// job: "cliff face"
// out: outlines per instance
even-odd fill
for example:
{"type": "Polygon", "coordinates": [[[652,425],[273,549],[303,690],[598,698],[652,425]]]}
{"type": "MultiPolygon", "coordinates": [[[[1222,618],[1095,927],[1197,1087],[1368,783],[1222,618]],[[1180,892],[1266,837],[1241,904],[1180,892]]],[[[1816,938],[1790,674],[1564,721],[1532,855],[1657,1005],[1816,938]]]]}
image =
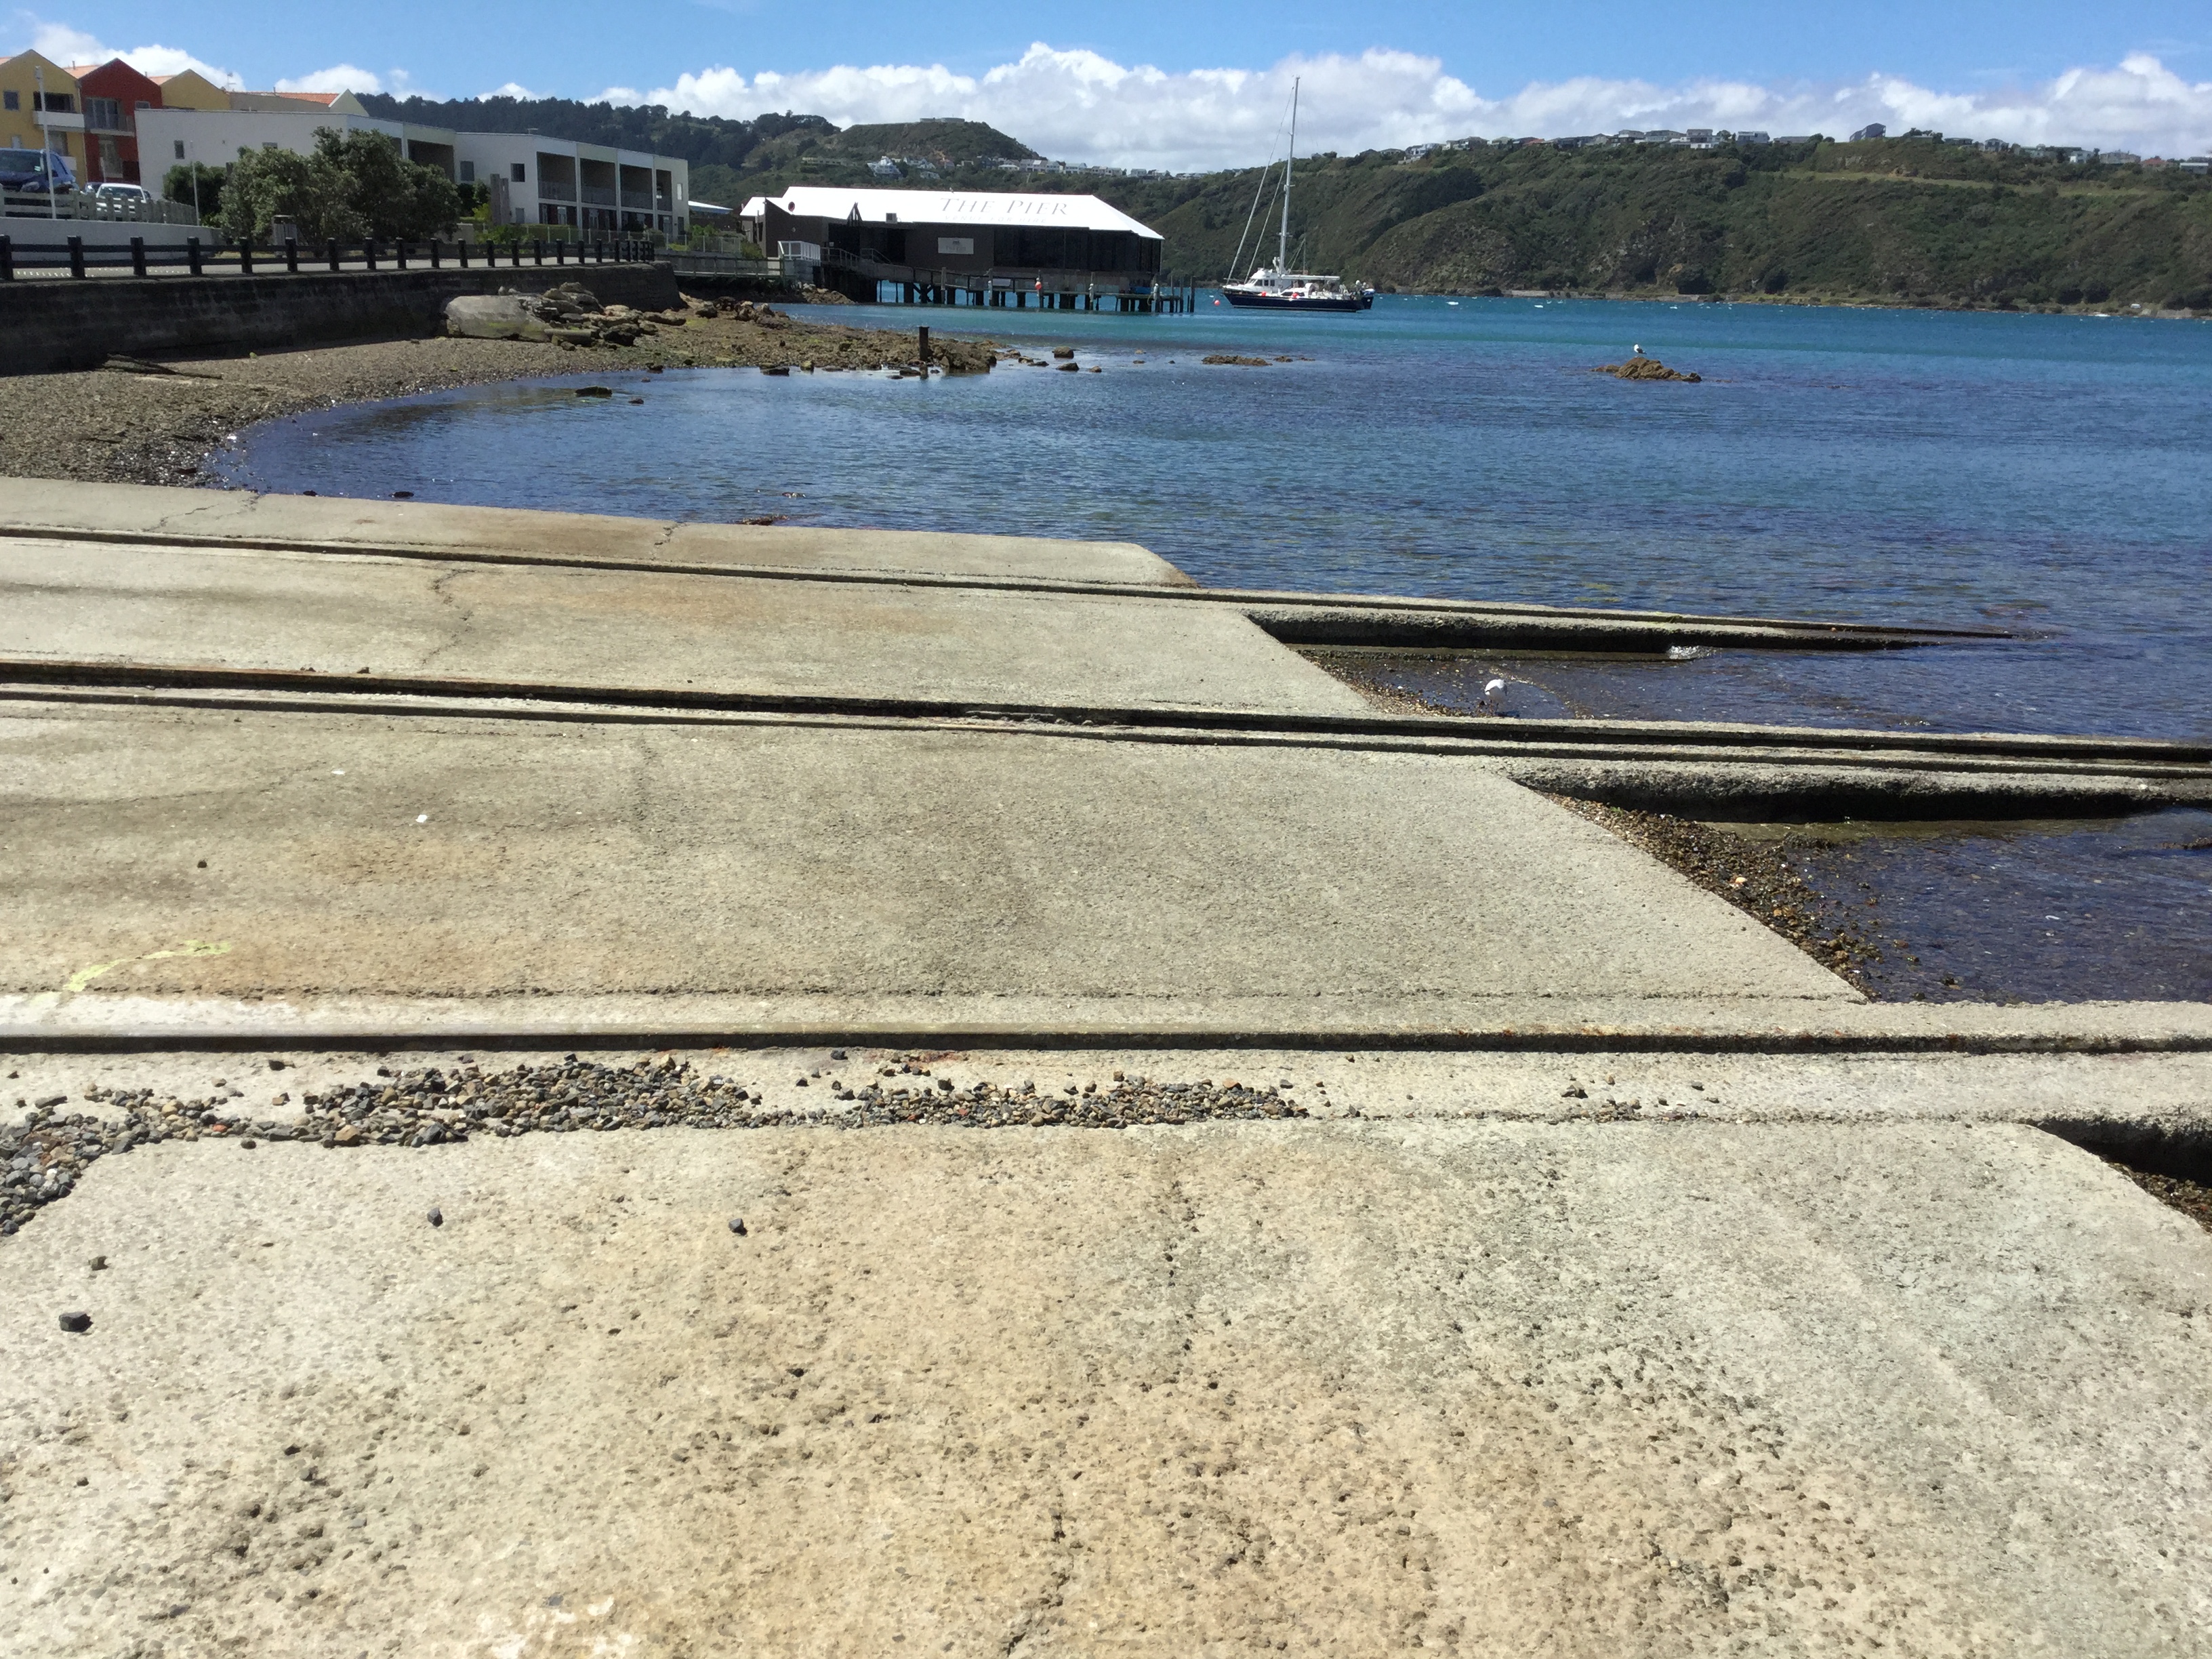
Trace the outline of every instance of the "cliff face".
{"type": "MultiPolygon", "coordinates": [[[[1735,151],[1478,149],[1401,162],[1385,156],[1322,157],[1300,166],[1293,229],[1296,262],[1411,292],[1473,292],[1514,288],[1636,292],[1764,294],[1992,305],[2133,303],[2212,310],[2212,181],[2176,173],[1993,157],[1939,144],[1838,145],[1824,143],[1735,151]]],[[[1088,184],[1089,187],[1166,233],[1171,274],[1183,281],[1224,276],[1252,210],[1258,173],[1088,184]]],[[[1270,180],[1244,252],[1247,265],[1269,219],[1270,180]]]]}

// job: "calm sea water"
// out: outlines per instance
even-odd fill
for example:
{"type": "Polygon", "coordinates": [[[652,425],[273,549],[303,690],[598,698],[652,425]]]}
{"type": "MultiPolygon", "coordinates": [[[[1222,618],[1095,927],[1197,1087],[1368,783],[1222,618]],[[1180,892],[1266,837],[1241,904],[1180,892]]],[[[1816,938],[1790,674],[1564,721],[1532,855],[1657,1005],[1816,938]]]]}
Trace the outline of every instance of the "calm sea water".
{"type": "Polygon", "coordinates": [[[622,380],[641,404],[574,399],[566,381],[477,388],[281,421],[246,434],[230,476],[258,487],[708,520],[784,513],[795,521],[1137,539],[1210,583],[2008,628],[2014,642],[1853,657],[1735,655],[1638,681],[1633,712],[1856,724],[2205,737],[2212,727],[2212,325],[2135,320],[1718,305],[1384,297],[1363,317],[1286,318],[1206,307],[1190,319],[835,307],[825,319],[1076,346],[1099,375],[1004,367],[988,376],[914,380],[703,369],[622,380]],[[1636,345],[1705,380],[1699,385],[1626,383],[1587,372],[1636,345]],[[1215,351],[1302,359],[1264,369],[1200,366],[1215,351]]]}
{"type": "MultiPolygon", "coordinates": [[[[2206,738],[2212,725],[2212,325],[2130,320],[1725,306],[1384,298],[1364,317],[1296,319],[1206,307],[1187,319],[836,307],[825,319],[1076,347],[1098,375],[1016,367],[959,380],[703,370],[616,378],[616,400],[577,400],[568,388],[597,377],[475,389],[304,416],[252,429],[228,465],[232,481],[260,488],[707,520],[782,514],[793,521],[1137,540],[1209,584],[2007,628],[2010,641],[1863,655],[1724,652],[1686,661],[1524,658],[1401,664],[1401,682],[1448,703],[1501,672],[1507,712],[2206,738]],[[1589,372],[1637,345],[1703,383],[1628,384],[1589,372]],[[1221,351],[1293,359],[1253,369],[1200,365],[1221,351]]],[[[1938,998],[2212,997],[2212,813],[2180,812],[2109,824],[1902,827],[1803,842],[1798,866],[1820,891],[1854,905],[1875,876],[1884,899],[1884,994],[1938,998]]]]}

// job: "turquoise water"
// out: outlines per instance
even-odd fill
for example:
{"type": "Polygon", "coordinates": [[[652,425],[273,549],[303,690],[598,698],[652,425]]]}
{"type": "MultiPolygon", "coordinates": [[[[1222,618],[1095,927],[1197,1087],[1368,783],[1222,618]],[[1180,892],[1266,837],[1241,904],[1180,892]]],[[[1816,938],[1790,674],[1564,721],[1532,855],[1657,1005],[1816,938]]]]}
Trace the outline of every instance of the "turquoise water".
{"type": "Polygon", "coordinates": [[[1588,711],[2178,737],[2212,735],[2212,326],[2139,320],[1721,305],[1384,297],[1364,317],[1293,318],[1206,307],[1190,319],[837,307],[824,319],[1075,346],[1099,375],[1004,367],[990,375],[929,380],[704,369],[620,380],[642,404],[575,400],[563,381],[483,387],[276,422],[246,434],[231,478],[267,488],[709,520],[784,514],[791,521],[1127,538],[1146,543],[1206,583],[2003,627],[2015,642],[1862,657],[1737,655],[1638,679],[1632,701],[1588,711]],[[1705,377],[1700,385],[1626,383],[1587,372],[1642,343],[1647,354],[1705,377]],[[1302,359],[1260,369],[1200,366],[1216,350],[1302,359]]]}

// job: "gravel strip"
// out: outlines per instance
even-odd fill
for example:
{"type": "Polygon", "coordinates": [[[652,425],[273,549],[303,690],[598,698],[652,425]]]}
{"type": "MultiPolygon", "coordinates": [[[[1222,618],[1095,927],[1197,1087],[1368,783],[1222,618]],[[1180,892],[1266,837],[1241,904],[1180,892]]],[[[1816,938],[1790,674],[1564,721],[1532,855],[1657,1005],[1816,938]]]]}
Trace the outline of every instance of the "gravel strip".
{"type": "Polygon", "coordinates": [[[0,1129],[0,1237],[11,1236],[42,1206],[67,1195],[97,1158],[164,1141],[226,1139],[249,1151],[265,1142],[311,1141],[332,1149],[371,1146],[423,1147],[465,1142],[473,1137],[679,1127],[738,1129],[810,1126],[860,1128],[912,1123],[975,1127],[1060,1127],[1112,1129],[1216,1121],[1304,1118],[1310,1114],[1271,1085],[1224,1081],[1166,1082],[1116,1073],[1111,1084],[1042,1091],[1033,1083],[959,1085],[915,1060],[878,1066],[857,1086],[837,1077],[801,1076],[797,1085],[822,1091],[820,1108],[769,1107],[750,1085],[669,1058],[612,1066],[574,1059],[486,1073],[474,1064],[404,1070],[301,1099],[302,1114],[294,1120],[253,1119],[223,1081],[210,1097],[185,1100],[149,1090],[94,1089],[86,1097],[108,1115],[60,1114],[63,1097],[37,1102],[20,1123],[0,1129]]]}

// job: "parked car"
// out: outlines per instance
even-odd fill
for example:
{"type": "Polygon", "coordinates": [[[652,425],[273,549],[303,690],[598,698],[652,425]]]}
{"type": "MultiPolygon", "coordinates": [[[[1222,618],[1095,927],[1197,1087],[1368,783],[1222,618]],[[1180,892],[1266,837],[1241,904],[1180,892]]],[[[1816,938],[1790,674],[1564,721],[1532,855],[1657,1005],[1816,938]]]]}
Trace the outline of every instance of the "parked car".
{"type": "Polygon", "coordinates": [[[117,181],[104,181],[94,185],[88,193],[98,202],[108,204],[142,203],[154,199],[151,192],[140,185],[117,181]]]}
{"type": "Polygon", "coordinates": [[[76,180],[68,157],[58,152],[25,149],[0,149],[0,190],[21,192],[46,192],[50,187],[64,191],[74,189],[76,180]]]}

